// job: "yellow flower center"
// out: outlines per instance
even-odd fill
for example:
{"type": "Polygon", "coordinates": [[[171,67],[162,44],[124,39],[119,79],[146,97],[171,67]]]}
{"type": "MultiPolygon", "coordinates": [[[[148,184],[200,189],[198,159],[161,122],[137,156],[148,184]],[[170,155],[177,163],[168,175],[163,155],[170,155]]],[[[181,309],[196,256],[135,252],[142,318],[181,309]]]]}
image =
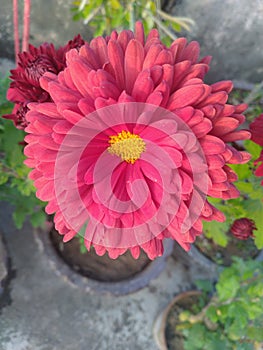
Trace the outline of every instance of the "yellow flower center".
{"type": "Polygon", "coordinates": [[[145,151],[145,143],[139,135],[130,133],[131,132],[122,130],[123,131],[115,135],[109,137],[109,145],[108,150],[110,154],[114,154],[120,157],[124,161],[128,163],[134,164],[136,160],[140,158],[141,153],[145,151]]]}

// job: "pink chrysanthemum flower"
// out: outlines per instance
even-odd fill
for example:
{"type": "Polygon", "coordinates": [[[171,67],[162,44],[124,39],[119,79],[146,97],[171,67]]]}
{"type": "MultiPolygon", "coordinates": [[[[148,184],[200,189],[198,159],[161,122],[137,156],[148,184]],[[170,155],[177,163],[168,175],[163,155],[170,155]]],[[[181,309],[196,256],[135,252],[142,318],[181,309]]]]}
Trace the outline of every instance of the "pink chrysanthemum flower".
{"type": "Polygon", "coordinates": [[[99,37],[77,50],[67,52],[67,67],[58,76],[48,72],[40,80],[41,88],[52,97],[53,102],[29,104],[28,121],[25,153],[28,158],[26,164],[34,169],[31,173],[40,199],[50,202],[46,208],[47,213],[55,213],[54,221],[57,229],[64,237],[64,241],[68,241],[79,231],[83,232],[87,248],[93,245],[100,256],[107,251],[113,259],[129,249],[135,258],[139,257],[141,247],[152,260],[163,253],[162,241],[165,237],[176,239],[184,249],[189,250],[197,235],[202,234],[202,220],[224,221],[224,215],[209,203],[209,196],[225,199],[236,198],[239,194],[233,183],[238,177],[227,164],[244,163],[251,157],[245,152],[239,152],[228,143],[250,138],[249,131],[237,129],[245,119],[242,114],[246,105],[233,106],[226,103],[233,84],[228,80],[208,86],[203,79],[209,68],[210,56],[199,60],[199,46],[197,42],[188,43],[185,38],[176,39],[169,49],[160,41],[158,31],[153,29],[145,40],[142,24],[137,23],[135,33],[125,30],[118,34],[114,32],[106,39],[99,37]]]}
{"type": "Polygon", "coordinates": [[[84,41],[79,34],[74,39],[69,41],[65,46],[55,49],[54,44],[45,43],[38,47],[34,47],[33,45],[29,45],[29,51],[18,54],[18,68],[11,70],[11,83],[7,93],[7,99],[15,104],[12,114],[3,116],[6,118],[13,120],[15,125],[19,129],[24,129],[27,125],[25,117],[28,110],[27,105],[30,102],[42,102],[51,101],[49,94],[41,88],[39,80],[45,72],[50,72],[57,74],[65,68],[66,64],[66,52],[74,48],[80,48],[84,43],[84,41]]]}
{"type": "MultiPolygon", "coordinates": [[[[263,119],[263,114],[262,114],[256,118],[250,125],[251,136],[251,140],[255,142],[255,143],[259,145],[263,148],[263,119]]],[[[262,149],[261,153],[259,157],[256,161],[255,164],[259,164],[255,172],[255,175],[260,177],[263,176],[263,149],[262,149]]],[[[263,186],[263,179],[261,183],[263,186]]]]}
{"type": "Polygon", "coordinates": [[[257,229],[253,220],[246,218],[241,218],[236,220],[235,220],[230,230],[233,235],[237,238],[241,240],[246,240],[250,237],[254,237],[253,233],[254,232],[252,231],[257,229]]]}

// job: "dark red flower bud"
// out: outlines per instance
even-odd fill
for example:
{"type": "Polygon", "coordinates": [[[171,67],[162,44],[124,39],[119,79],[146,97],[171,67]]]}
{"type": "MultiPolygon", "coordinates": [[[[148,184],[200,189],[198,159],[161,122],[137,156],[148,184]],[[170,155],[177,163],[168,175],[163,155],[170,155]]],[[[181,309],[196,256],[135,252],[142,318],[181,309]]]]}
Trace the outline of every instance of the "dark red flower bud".
{"type": "Polygon", "coordinates": [[[253,230],[257,230],[257,229],[253,220],[246,218],[241,218],[236,220],[235,220],[230,229],[231,233],[237,238],[241,240],[246,240],[250,237],[254,237],[253,232],[253,230]]]}

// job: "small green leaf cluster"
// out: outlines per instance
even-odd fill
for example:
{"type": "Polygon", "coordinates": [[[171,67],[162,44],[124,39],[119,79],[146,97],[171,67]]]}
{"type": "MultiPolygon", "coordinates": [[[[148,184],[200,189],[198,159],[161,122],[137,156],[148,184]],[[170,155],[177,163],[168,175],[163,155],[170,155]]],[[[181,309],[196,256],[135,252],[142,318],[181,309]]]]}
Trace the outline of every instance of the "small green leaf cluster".
{"type": "MultiPolygon", "coordinates": [[[[258,343],[263,342],[263,262],[252,260],[245,262],[241,259],[235,258],[233,264],[222,271],[216,286],[216,290],[213,296],[205,307],[200,310],[198,314],[193,314],[186,312],[180,316],[181,323],[178,327],[184,335],[184,350],[241,350],[253,350],[258,343]]],[[[203,293],[207,292],[207,285],[204,285],[203,293]]],[[[199,287],[203,285],[199,283],[199,287]]]]}
{"type": "Polygon", "coordinates": [[[171,41],[176,39],[175,31],[180,33],[181,29],[190,30],[191,26],[194,25],[194,21],[188,18],[172,16],[162,11],[161,8],[160,1],[144,0],[97,0],[91,1],[85,0],[73,1],[72,13],[73,11],[73,20],[80,20],[94,28],[94,34],[95,36],[107,34],[108,35],[114,30],[130,29],[134,31],[134,24],[136,20],[141,20],[144,26],[146,34],[154,27],[158,28],[165,44],[169,45],[171,41]]]}
{"type": "MultiPolygon", "coordinates": [[[[25,159],[23,152],[23,148],[24,132],[15,128],[12,121],[0,118],[0,201],[6,201],[14,205],[13,219],[17,228],[21,228],[27,217],[29,217],[32,225],[36,227],[42,225],[45,219],[45,215],[43,211],[45,204],[37,199],[35,195],[35,189],[31,180],[28,179],[29,170],[23,163],[25,159]]],[[[0,115],[11,113],[13,105],[6,101],[6,93],[10,82],[8,78],[0,78],[0,115]]]]}

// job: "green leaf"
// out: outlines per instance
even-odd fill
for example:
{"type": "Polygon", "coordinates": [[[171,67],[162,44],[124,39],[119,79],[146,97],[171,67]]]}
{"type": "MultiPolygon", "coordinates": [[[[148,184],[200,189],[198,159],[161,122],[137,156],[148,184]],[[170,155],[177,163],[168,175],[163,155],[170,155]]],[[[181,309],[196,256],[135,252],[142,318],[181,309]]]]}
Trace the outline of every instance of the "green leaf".
{"type": "Polygon", "coordinates": [[[77,237],[79,241],[80,247],[80,253],[83,254],[87,253],[87,249],[85,245],[85,241],[84,236],[83,236],[80,234],[78,234],[77,237]]]}
{"type": "Polygon", "coordinates": [[[246,334],[249,339],[260,342],[263,342],[263,328],[261,327],[248,327],[246,331],[246,334]]]}
{"type": "Polygon", "coordinates": [[[252,158],[250,162],[252,162],[258,158],[261,152],[261,146],[260,146],[252,141],[250,140],[246,140],[244,143],[246,149],[252,156],[252,158]]]}
{"type": "MultiPolygon", "coordinates": [[[[247,164],[229,164],[229,165],[235,172],[238,176],[238,181],[245,180],[247,180],[251,175],[251,168],[250,163],[245,163],[247,164]]],[[[236,184],[238,184],[237,182],[236,184]]]]}
{"type": "Polygon", "coordinates": [[[254,298],[259,297],[263,297],[263,281],[261,282],[259,282],[255,284],[253,284],[248,288],[247,293],[250,297],[254,298]]]}
{"type": "Polygon", "coordinates": [[[223,282],[221,278],[221,280],[218,284],[217,282],[216,288],[219,296],[220,301],[224,301],[235,297],[237,292],[239,288],[239,282],[237,276],[231,276],[228,280],[223,282]]]}
{"type": "Polygon", "coordinates": [[[195,283],[196,287],[200,290],[201,290],[206,293],[209,293],[213,291],[213,285],[212,281],[208,280],[196,280],[195,283]]]}
{"type": "MultiPolygon", "coordinates": [[[[9,178],[7,174],[3,173],[0,172],[0,185],[1,185],[5,184],[8,180],[8,178],[9,178]]],[[[1,190],[1,186],[0,188],[1,190]]]]}
{"type": "Polygon", "coordinates": [[[111,8],[116,10],[121,8],[122,7],[119,1],[117,0],[110,0],[110,6],[113,7],[111,8]]]}
{"type": "Polygon", "coordinates": [[[223,334],[220,334],[220,330],[219,332],[207,332],[207,334],[205,346],[203,350],[231,350],[233,349],[228,339],[223,336],[223,334]]]}
{"type": "Polygon", "coordinates": [[[46,215],[41,209],[40,211],[33,213],[30,217],[30,221],[33,227],[41,227],[44,223],[46,219],[46,215]]]}
{"type": "Polygon", "coordinates": [[[226,233],[228,230],[228,224],[225,222],[221,223],[223,222],[210,221],[212,222],[203,222],[203,226],[204,234],[205,234],[207,238],[211,238],[215,243],[223,247],[226,247],[228,242],[228,239],[226,233]]]}
{"type": "Polygon", "coordinates": [[[238,302],[233,302],[229,305],[228,312],[228,316],[234,319],[234,320],[238,320],[239,326],[241,328],[243,328],[247,326],[248,320],[248,315],[245,308],[243,307],[242,303],[238,302]]]}
{"type": "Polygon", "coordinates": [[[255,319],[263,315],[263,303],[251,302],[250,302],[247,310],[248,314],[248,317],[251,319],[255,319]]]}
{"type": "Polygon", "coordinates": [[[248,343],[244,342],[242,343],[236,342],[236,346],[235,350],[254,350],[254,347],[252,343],[248,343]]]}
{"type": "Polygon", "coordinates": [[[242,326],[239,322],[239,319],[235,319],[233,323],[226,329],[227,333],[227,334],[229,338],[230,339],[234,341],[241,339],[244,334],[244,330],[242,326]]]}
{"type": "Polygon", "coordinates": [[[184,349],[187,350],[194,350],[192,349],[199,350],[204,350],[205,338],[206,329],[204,325],[200,323],[195,323],[187,332],[187,338],[184,343],[184,349]]]}
{"type": "Polygon", "coordinates": [[[12,215],[13,217],[14,222],[17,229],[21,229],[26,218],[26,211],[21,207],[17,207],[12,215]]]}
{"type": "Polygon", "coordinates": [[[212,305],[212,306],[209,307],[206,312],[206,316],[214,323],[216,323],[218,320],[218,311],[216,307],[212,305]]]}

